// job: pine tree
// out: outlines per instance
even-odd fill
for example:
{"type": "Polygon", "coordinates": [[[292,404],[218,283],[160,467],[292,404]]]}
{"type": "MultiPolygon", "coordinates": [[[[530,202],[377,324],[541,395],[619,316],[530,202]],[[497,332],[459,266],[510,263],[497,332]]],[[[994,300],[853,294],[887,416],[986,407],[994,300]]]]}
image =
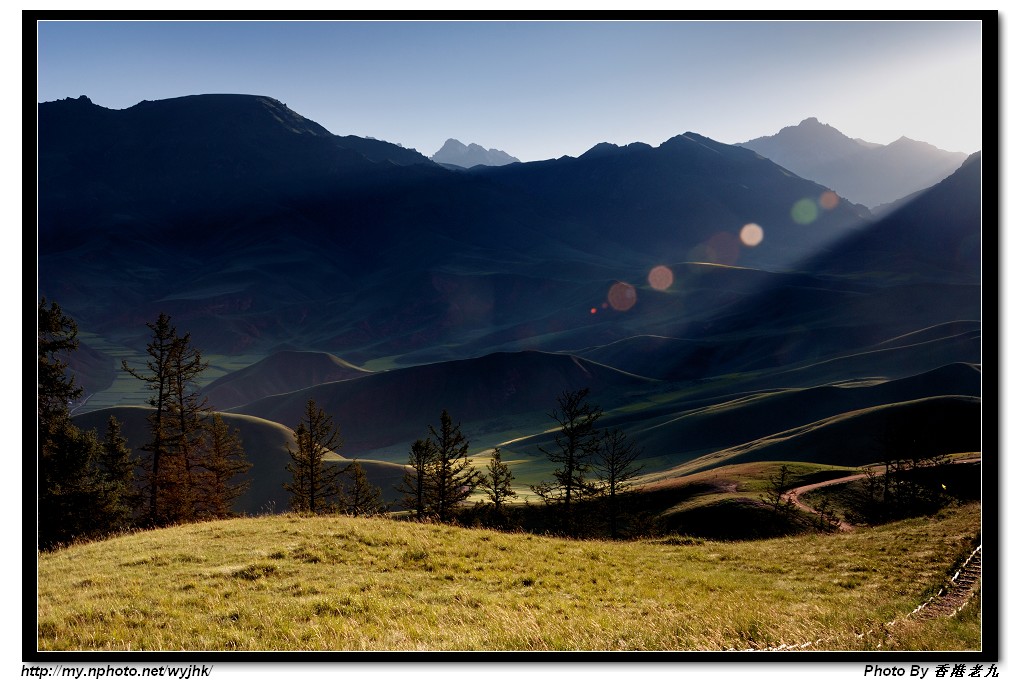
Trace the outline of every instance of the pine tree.
{"type": "Polygon", "coordinates": [[[78,348],[77,327],[74,321],[64,313],[56,302],[51,302],[48,308],[44,297],[39,303],[38,312],[37,346],[38,356],[38,424],[40,433],[39,446],[45,445],[49,430],[56,427],[59,422],[69,418],[69,405],[82,396],[82,389],[75,385],[73,377],[68,376],[66,356],[78,348]]]}
{"type": "Polygon", "coordinates": [[[436,455],[431,466],[426,489],[428,504],[434,511],[441,522],[450,522],[454,517],[456,506],[470,495],[478,484],[478,476],[467,457],[469,444],[466,438],[462,435],[459,424],[454,425],[448,412],[444,409],[441,414],[439,430],[430,425],[428,427],[435,445],[436,455]]]}
{"type": "Polygon", "coordinates": [[[545,481],[530,487],[548,504],[562,506],[560,524],[567,536],[575,533],[574,505],[585,497],[590,495],[593,489],[587,477],[592,465],[592,459],[600,448],[601,436],[597,428],[597,422],[602,414],[602,409],[587,402],[588,388],[575,391],[565,391],[558,399],[559,409],[550,413],[549,417],[558,423],[560,428],[554,437],[556,449],[539,448],[553,463],[561,465],[553,473],[554,481],[545,481]]]}
{"type": "Polygon", "coordinates": [[[288,444],[286,446],[292,461],[286,466],[293,478],[291,483],[285,483],[283,487],[291,493],[291,508],[296,511],[316,514],[328,512],[338,507],[340,492],[339,477],[343,471],[326,463],[325,457],[330,451],[338,454],[343,442],[338,430],[334,427],[332,418],[316,406],[314,400],[308,400],[303,421],[294,429],[295,450],[288,444]]]}
{"type": "Polygon", "coordinates": [[[248,460],[241,441],[239,429],[230,430],[227,424],[218,413],[214,413],[206,434],[202,450],[207,454],[204,463],[207,474],[204,479],[204,488],[200,497],[203,511],[214,518],[227,518],[234,515],[232,505],[250,486],[250,480],[236,480],[251,469],[252,465],[248,460]]]}
{"type": "Polygon", "coordinates": [[[102,446],[101,467],[104,474],[108,509],[107,516],[107,524],[111,532],[121,532],[131,526],[141,501],[135,482],[135,471],[139,464],[121,433],[121,425],[114,415],[109,415],[106,433],[102,446]]]}
{"type": "Polygon", "coordinates": [[[359,462],[355,461],[344,470],[350,476],[352,481],[350,490],[346,495],[345,504],[347,513],[353,516],[368,516],[380,513],[383,508],[381,490],[378,486],[372,485],[359,462]]]}
{"type": "Polygon", "coordinates": [[[404,505],[414,510],[419,521],[423,520],[428,510],[427,505],[428,476],[432,469],[436,454],[435,446],[430,438],[416,440],[411,446],[408,464],[410,469],[405,471],[402,482],[396,487],[398,491],[405,494],[403,501],[404,505]]]}
{"type": "Polygon", "coordinates": [[[54,301],[47,306],[44,298],[38,305],[37,350],[38,355],[37,412],[38,446],[37,456],[38,508],[38,546],[44,549],[94,535],[103,522],[97,515],[101,507],[102,483],[97,461],[100,453],[100,446],[94,432],[83,432],[71,422],[69,410],[72,402],[80,397],[82,390],[67,371],[68,365],[67,356],[78,348],[77,326],[54,301]]]}
{"type": "Polygon", "coordinates": [[[514,477],[509,466],[502,461],[500,449],[495,447],[488,468],[488,475],[482,477],[479,486],[487,495],[494,508],[495,513],[499,518],[503,518],[505,504],[511,498],[518,496],[511,486],[514,477]]]}
{"type": "Polygon", "coordinates": [[[164,485],[168,495],[163,507],[168,520],[175,522],[193,521],[201,517],[204,509],[208,510],[210,503],[201,496],[210,491],[206,463],[207,456],[205,432],[211,410],[197,388],[196,379],[209,365],[201,359],[201,352],[192,345],[190,332],[174,339],[170,349],[169,366],[169,443],[164,470],[164,485]]]}
{"type": "Polygon", "coordinates": [[[630,488],[633,482],[643,467],[634,463],[642,453],[633,443],[628,441],[625,433],[618,429],[604,431],[602,438],[602,445],[595,458],[595,468],[598,478],[600,491],[608,497],[608,514],[611,538],[619,538],[619,521],[621,514],[620,495],[630,488]]]}
{"type": "Polygon", "coordinates": [[[146,362],[147,374],[129,367],[126,361],[122,361],[123,370],[147,384],[152,394],[148,402],[155,409],[149,417],[152,439],[140,449],[151,454],[146,462],[148,478],[148,508],[147,515],[149,524],[161,524],[170,520],[165,509],[164,478],[167,478],[165,469],[172,442],[170,421],[172,417],[170,404],[172,387],[171,371],[173,350],[178,338],[175,329],[170,323],[170,317],[161,312],[155,323],[146,323],[154,334],[146,349],[149,358],[146,362]]]}

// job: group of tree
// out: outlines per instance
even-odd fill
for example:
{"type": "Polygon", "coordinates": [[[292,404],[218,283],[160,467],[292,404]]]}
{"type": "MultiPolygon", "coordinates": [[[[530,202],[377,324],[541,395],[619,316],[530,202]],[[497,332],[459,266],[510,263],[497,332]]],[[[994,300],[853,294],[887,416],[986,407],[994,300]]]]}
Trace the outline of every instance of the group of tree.
{"type": "Polygon", "coordinates": [[[485,471],[477,471],[468,458],[469,443],[446,410],[441,413],[438,427],[429,424],[426,438],[417,439],[410,448],[406,472],[398,490],[404,494],[403,504],[417,520],[476,523],[501,528],[510,527],[551,532],[570,536],[605,533],[615,538],[621,536],[623,519],[627,516],[626,494],[641,468],[636,462],[641,453],[620,429],[599,430],[597,423],[603,411],[587,401],[588,389],[563,392],[558,399],[558,409],[548,415],[560,425],[554,437],[555,448],[539,448],[557,467],[551,480],[530,487],[545,503],[540,507],[511,504],[518,497],[513,485],[514,475],[498,447],[493,449],[485,471]],[[474,505],[464,504],[475,492],[484,494],[474,505]]]}
{"type": "Polygon", "coordinates": [[[621,429],[599,429],[598,422],[603,414],[602,408],[588,401],[589,388],[563,392],[557,399],[558,408],[548,415],[560,426],[554,434],[554,447],[538,449],[557,466],[551,480],[531,486],[532,491],[539,496],[552,512],[561,533],[570,536],[600,533],[599,522],[604,520],[610,537],[617,538],[621,535],[621,523],[627,515],[627,495],[642,467],[637,462],[642,453],[621,429]]]}
{"type": "Polygon", "coordinates": [[[71,420],[70,405],[81,397],[82,391],[68,371],[68,358],[78,347],[76,323],[55,303],[41,299],[38,309],[37,346],[38,354],[38,411],[37,531],[39,547],[45,549],[71,542],[80,538],[94,538],[121,531],[131,525],[138,498],[134,479],[136,463],[121,433],[121,425],[113,416],[109,417],[105,434],[101,437],[95,432],[80,429],[71,420]]]}
{"type": "MultiPolygon", "coordinates": [[[[446,409],[441,412],[439,427],[428,425],[428,435],[412,444],[409,455],[408,468],[397,490],[405,495],[404,503],[413,513],[418,520],[432,518],[445,523],[453,521],[458,513],[460,505],[472,495],[477,488],[487,486],[487,478],[475,469],[468,458],[469,442],[462,432],[460,424],[455,424],[446,409]]],[[[509,496],[502,479],[496,496],[502,506],[509,496]]],[[[501,476],[507,475],[500,470],[501,476]]]]}
{"type": "Polygon", "coordinates": [[[148,402],[152,409],[148,417],[150,438],[140,449],[147,455],[143,458],[145,505],[142,517],[146,525],[155,526],[230,516],[233,503],[247,488],[250,482],[239,478],[251,468],[243,448],[238,430],[231,430],[200,394],[196,378],[209,367],[187,333],[179,335],[168,315],[161,313],[155,322],[147,324],[153,335],[146,348],[147,357],[145,369],[136,369],[121,361],[124,370],[147,385],[150,395],[148,402]]]}
{"type": "Polygon", "coordinates": [[[343,444],[342,437],[331,416],[317,406],[314,400],[309,400],[301,420],[293,431],[293,445],[285,444],[291,460],[286,467],[293,479],[283,485],[291,495],[290,506],[292,511],[309,514],[346,514],[354,516],[366,516],[380,513],[385,509],[380,488],[371,484],[360,463],[356,461],[341,466],[338,456],[343,444]],[[344,478],[349,479],[349,485],[345,484],[344,478]]]}
{"type": "Polygon", "coordinates": [[[943,453],[931,426],[922,422],[911,428],[895,428],[890,424],[877,439],[877,450],[880,456],[878,469],[867,467],[858,514],[863,521],[874,523],[921,514],[930,514],[945,506],[951,497],[947,483],[953,483],[946,470],[950,462],[949,456],[943,453]]]}
{"type": "Polygon", "coordinates": [[[146,372],[123,366],[126,371],[145,382],[151,391],[150,439],[140,449],[144,455],[137,459],[122,434],[119,420],[110,415],[104,436],[78,428],[71,420],[70,405],[83,394],[68,370],[68,358],[78,348],[77,325],[56,303],[41,299],[38,310],[38,540],[40,548],[48,548],[78,540],[99,537],[138,526],[153,526],[232,515],[231,506],[249,485],[240,477],[250,469],[237,429],[233,430],[200,399],[195,380],[207,366],[187,334],[180,336],[163,313],[149,326],[154,335],[147,348],[146,372]]]}

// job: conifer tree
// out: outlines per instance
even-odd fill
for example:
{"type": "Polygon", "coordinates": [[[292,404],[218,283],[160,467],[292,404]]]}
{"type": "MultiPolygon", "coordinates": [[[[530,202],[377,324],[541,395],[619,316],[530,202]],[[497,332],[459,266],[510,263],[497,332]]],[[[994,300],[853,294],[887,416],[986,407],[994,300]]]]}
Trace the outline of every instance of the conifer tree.
{"type": "Polygon", "coordinates": [[[351,487],[345,498],[345,504],[347,513],[353,516],[367,516],[380,513],[383,508],[381,493],[381,489],[369,482],[364,470],[359,462],[355,461],[344,470],[351,478],[351,487]]]}
{"type": "Polygon", "coordinates": [[[149,418],[152,439],[140,449],[151,454],[146,462],[148,478],[148,506],[147,515],[149,524],[161,524],[170,520],[165,509],[164,479],[167,478],[165,469],[172,444],[171,425],[172,367],[174,346],[177,342],[176,329],[171,325],[169,316],[161,312],[155,323],[146,323],[154,334],[146,349],[149,358],[146,362],[148,373],[133,369],[124,360],[121,365],[126,372],[146,383],[151,393],[148,402],[154,409],[149,418]]]}
{"type": "Polygon", "coordinates": [[[70,404],[81,396],[82,390],[67,373],[67,355],[78,348],[77,327],[74,321],[63,313],[59,305],[52,301],[47,309],[46,299],[42,297],[38,309],[37,350],[38,354],[38,424],[40,431],[40,448],[45,444],[48,430],[55,427],[60,421],[69,418],[70,404]]]}
{"type": "Polygon", "coordinates": [[[506,502],[511,498],[518,496],[511,486],[514,477],[509,466],[502,461],[500,449],[495,447],[488,468],[488,475],[482,477],[479,486],[486,494],[493,506],[497,517],[503,517],[506,502]]]}
{"type": "Polygon", "coordinates": [[[564,391],[557,400],[559,408],[548,415],[560,425],[554,438],[556,449],[539,448],[552,462],[560,466],[553,473],[554,481],[545,481],[531,487],[547,504],[561,506],[560,526],[567,535],[573,535],[575,531],[574,506],[585,497],[590,495],[593,489],[587,477],[592,465],[592,459],[600,448],[601,436],[597,428],[597,422],[602,414],[602,409],[587,402],[588,388],[575,391],[564,391]]]}
{"type": "Polygon", "coordinates": [[[404,505],[414,510],[419,521],[423,520],[427,512],[428,490],[428,477],[433,465],[436,455],[435,446],[430,438],[416,440],[411,446],[408,464],[410,469],[405,471],[402,482],[396,487],[398,491],[405,494],[404,505]]]}
{"type": "Polygon", "coordinates": [[[291,508],[296,511],[320,514],[336,509],[339,503],[340,490],[339,477],[342,471],[335,466],[328,464],[324,457],[330,452],[339,453],[342,443],[342,438],[332,419],[310,399],[307,403],[304,417],[294,430],[295,450],[286,445],[291,461],[286,468],[292,475],[292,482],[283,485],[291,494],[291,508]]]}
{"type": "Polygon", "coordinates": [[[116,492],[120,484],[120,474],[102,468],[104,450],[94,431],[85,432],[75,426],[70,419],[69,405],[81,395],[81,391],[67,371],[67,355],[78,348],[77,328],[73,320],[64,314],[55,302],[47,306],[44,298],[39,304],[37,333],[38,373],[37,413],[38,421],[38,543],[40,548],[45,549],[76,540],[93,538],[120,528],[121,518],[116,492]]]}
{"type": "Polygon", "coordinates": [[[477,486],[479,477],[467,457],[469,443],[461,432],[459,424],[454,425],[448,412],[443,409],[438,430],[430,424],[428,428],[435,445],[436,455],[431,466],[426,488],[428,503],[441,522],[448,522],[453,519],[457,505],[468,497],[477,486]]]}
{"type": "Polygon", "coordinates": [[[200,351],[192,345],[190,332],[175,338],[171,346],[168,371],[169,375],[169,444],[164,470],[164,485],[168,493],[164,508],[168,520],[175,522],[195,521],[211,506],[209,500],[202,500],[203,494],[211,492],[207,479],[209,474],[206,459],[209,455],[205,436],[210,410],[205,399],[200,397],[196,382],[197,376],[209,366],[202,360],[200,351]]]}
{"type": "Polygon", "coordinates": [[[106,494],[108,509],[107,513],[109,530],[115,532],[123,531],[131,526],[141,500],[135,482],[135,471],[139,463],[121,432],[121,423],[111,414],[108,419],[106,432],[102,447],[101,463],[107,490],[106,494]]]}
{"type": "Polygon", "coordinates": [[[248,460],[241,441],[239,428],[231,431],[219,413],[214,413],[207,430],[202,448],[206,456],[204,463],[206,471],[201,499],[203,512],[215,518],[227,518],[234,515],[232,505],[250,486],[250,480],[237,480],[251,469],[252,465],[248,460]]]}

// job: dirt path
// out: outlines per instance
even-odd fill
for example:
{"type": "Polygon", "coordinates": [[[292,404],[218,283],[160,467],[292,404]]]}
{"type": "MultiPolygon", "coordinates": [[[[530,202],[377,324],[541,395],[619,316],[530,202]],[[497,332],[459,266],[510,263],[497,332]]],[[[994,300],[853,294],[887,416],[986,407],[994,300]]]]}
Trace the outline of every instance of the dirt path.
{"type": "MultiPolygon", "coordinates": [[[[794,488],[782,494],[782,500],[791,503],[798,508],[811,514],[819,514],[817,510],[803,503],[799,498],[801,494],[824,487],[846,483],[867,477],[868,473],[860,473],[794,488]]],[[[980,462],[981,457],[963,459],[955,460],[950,464],[962,464],[980,462]]],[[[840,531],[850,531],[855,527],[841,519],[838,524],[840,531]]],[[[870,467],[874,470],[880,469],[881,465],[870,467]]]]}

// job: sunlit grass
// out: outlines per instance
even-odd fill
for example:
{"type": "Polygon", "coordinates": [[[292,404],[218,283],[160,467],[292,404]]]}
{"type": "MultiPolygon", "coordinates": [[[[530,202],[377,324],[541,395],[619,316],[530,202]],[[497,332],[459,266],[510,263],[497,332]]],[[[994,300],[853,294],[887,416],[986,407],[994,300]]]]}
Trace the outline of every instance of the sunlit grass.
{"type": "Polygon", "coordinates": [[[262,517],[176,527],[77,546],[39,556],[39,649],[161,650],[720,650],[771,647],[825,639],[822,649],[914,648],[937,642],[962,650],[981,646],[974,617],[961,626],[912,622],[895,637],[874,628],[903,617],[942,585],[953,563],[972,549],[979,526],[979,508],[973,504],[937,520],[916,519],[851,533],[732,543],[673,538],[631,542],[579,541],[378,519],[262,517]]]}

